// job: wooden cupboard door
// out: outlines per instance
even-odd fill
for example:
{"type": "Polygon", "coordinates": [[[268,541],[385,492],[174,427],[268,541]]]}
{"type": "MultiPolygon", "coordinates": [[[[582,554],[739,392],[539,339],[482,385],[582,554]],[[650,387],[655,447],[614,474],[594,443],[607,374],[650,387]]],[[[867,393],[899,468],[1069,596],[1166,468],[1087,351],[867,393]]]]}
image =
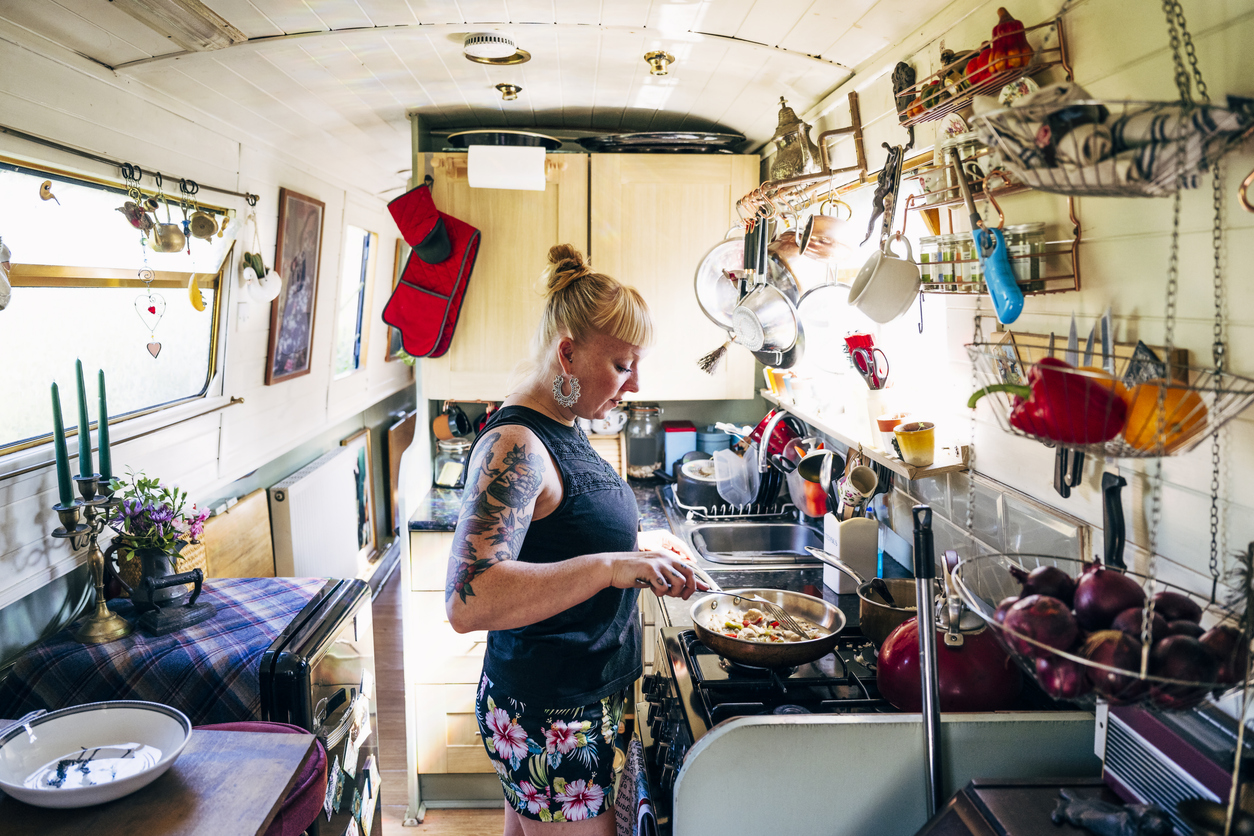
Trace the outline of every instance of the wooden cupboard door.
{"type": "Polygon", "coordinates": [[[596,268],[638,289],[649,304],[656,332],[654,348],[641,364],[640,391],[632,400],[750,399],[754,396],[754,357],[748,352],[732,345],[715,375],[704,374],[695,362],[729,338],[700,311],[694,292],[695,272],[705,254],[738,222],[734,202],[758,185],[759,158],[754,155],[698,155],[597,154],[591,160],[591,258],[596,268]]]}
{"type": "Polygon", "coordinates": [[[415,592],[422,591],[442,592],[446,589],[447,563],[454,537],[453,532],[411,532],[410,537],[410,589],[415,592]]]}
{"type": "Polygon", "coordinates": [[[540,319],[544,289],[537,279],[546,265],[549,247],[567,242],[586,254],[588,247],[588,157],[582,154],[549,155],[548,185],[545,191],[471,189],[465,175],[465,154],[440,153],[432,155],[436,174],[432,192],[437,208],[481,230],[481,242],[450,349],[443,357],[422,360],[422,394],[429,399],[477,399],[502,400],[509,394],[508,379],[516,364],[530,355],[530,341],[540,319]]]}
{"type": "Polygon", "coordinates": [[[417,765],[419,774],[470,773],[490,773],[495,771],[483,745],[475,712],[476,685],[433,685],[416,685],[418,702],[423,708],[415,720],[417,765]]]}

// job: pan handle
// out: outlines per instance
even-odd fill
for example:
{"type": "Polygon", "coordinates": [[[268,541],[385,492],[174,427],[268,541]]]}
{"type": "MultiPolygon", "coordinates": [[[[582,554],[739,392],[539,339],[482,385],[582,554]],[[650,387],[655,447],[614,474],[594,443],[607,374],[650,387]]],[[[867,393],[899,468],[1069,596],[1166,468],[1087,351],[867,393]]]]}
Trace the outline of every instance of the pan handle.
{"type": "Polygon", "coordinates": [[[807,551],[822,562],[835,568],[847,575],[860,585],[865,584],[868,580],[846,563],[827,551],[814,547],[806,547],[807,551]]]}

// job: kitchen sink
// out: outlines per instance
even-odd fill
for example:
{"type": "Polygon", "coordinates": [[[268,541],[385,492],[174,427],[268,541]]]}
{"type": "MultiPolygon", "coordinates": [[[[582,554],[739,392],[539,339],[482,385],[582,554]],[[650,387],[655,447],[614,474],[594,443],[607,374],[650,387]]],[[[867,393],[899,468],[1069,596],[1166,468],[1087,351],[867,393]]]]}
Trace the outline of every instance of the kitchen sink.
{"type": "Polygon", "coordinates": [[[804,550],[809,546],[823,548],[823,535],[813,527],[793,522],[725,522],[700,524],[691,527],[690,538],[699,555],[710,562],[722,564],[784,564],[817,562],[804,550]]]}

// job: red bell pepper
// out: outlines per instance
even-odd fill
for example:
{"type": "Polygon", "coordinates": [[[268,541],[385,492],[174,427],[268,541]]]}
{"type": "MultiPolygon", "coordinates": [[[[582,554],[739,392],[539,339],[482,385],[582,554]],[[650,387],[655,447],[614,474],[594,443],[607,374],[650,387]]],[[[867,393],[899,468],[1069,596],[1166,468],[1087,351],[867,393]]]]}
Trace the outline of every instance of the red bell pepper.
{"type": "Polygon", "coordinates": [[[1033,366],[1027,377],[1028,385],[997,384],[983,388],[972,395],[967,404],[973,409],[980,398],[993,392],[1007,392],[1016,397],[1009,419],[1012,427],[1028,435],[1066,445],[1100,444],[1117,436],[1126,424],[1127,405],[1108,383],[1097,376],[1083,372],[1056,358],[1045,358],[1033,366]]]}

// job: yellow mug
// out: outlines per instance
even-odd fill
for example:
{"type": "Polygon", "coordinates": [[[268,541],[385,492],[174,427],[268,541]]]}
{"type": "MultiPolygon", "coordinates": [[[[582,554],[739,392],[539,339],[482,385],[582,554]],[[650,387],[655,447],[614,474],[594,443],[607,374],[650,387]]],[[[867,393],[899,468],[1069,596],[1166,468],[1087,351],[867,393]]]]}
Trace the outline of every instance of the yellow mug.
{"type": "Polygon", "coordinates": [[[913,466],[924,467],[932,465],[934,460],[935,436],[933,422],[915,421],[897,425],[893,430],[904,461],[913,466]]]}

